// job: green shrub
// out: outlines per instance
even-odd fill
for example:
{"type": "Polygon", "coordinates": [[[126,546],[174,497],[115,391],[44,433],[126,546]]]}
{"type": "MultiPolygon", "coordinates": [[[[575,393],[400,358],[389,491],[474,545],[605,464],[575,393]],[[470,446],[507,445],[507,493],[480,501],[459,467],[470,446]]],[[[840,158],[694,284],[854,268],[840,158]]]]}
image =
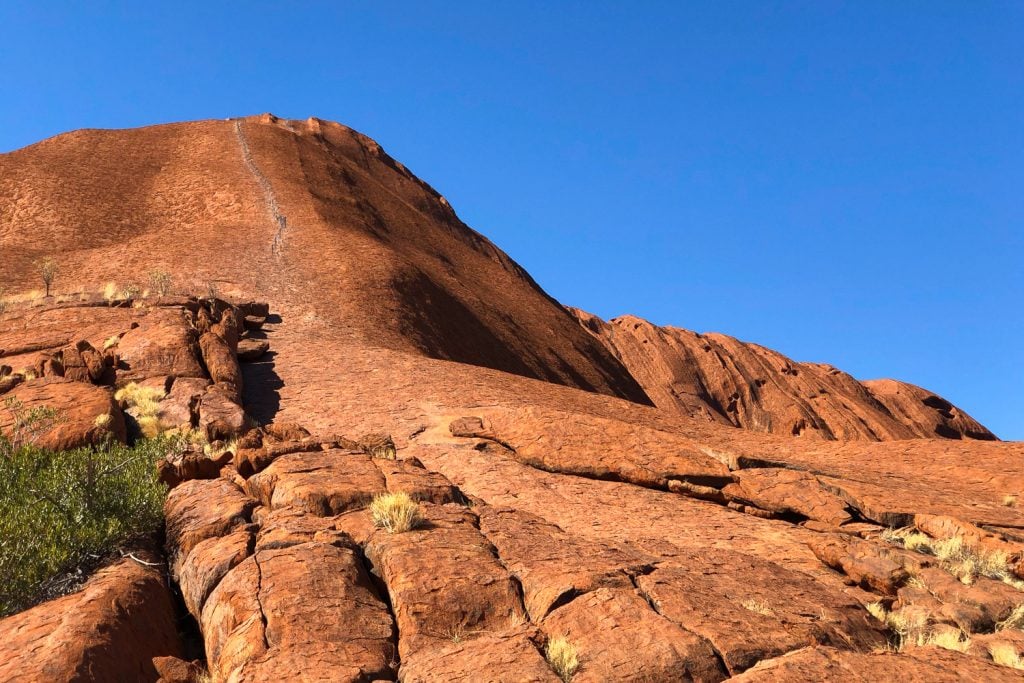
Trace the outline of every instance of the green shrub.
{"type": "Polygon", "coordinates": [[[7,438],[0,435],[0,617],[61,593],[72,573],[83,579],[85,572],[111,555],[116,548],[159,529],[162,523],[162,507],[167,488],[157,480],[155,462],[180,446],[174,438],[141,439],[132,447],[117,443],[58,452],[45,451],[23,441],[18,447],[7,438]]]}

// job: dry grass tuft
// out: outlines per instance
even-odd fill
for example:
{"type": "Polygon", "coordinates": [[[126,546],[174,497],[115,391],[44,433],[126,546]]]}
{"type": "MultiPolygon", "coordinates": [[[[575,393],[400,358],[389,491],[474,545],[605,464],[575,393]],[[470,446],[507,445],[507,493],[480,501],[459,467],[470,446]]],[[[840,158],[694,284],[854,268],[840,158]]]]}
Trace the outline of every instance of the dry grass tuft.
{"type": "Polygon", "coordinates": [[[120,341],[120,337],[115,335],[105,340],[102,348],[104,351],[114,347],[118,345],[120,341]]]}
{"type": "Polygon", "coordinates": [[[938,631],[929,626],[930,617],[927,612],[915,609],[905,609],[893,612],[888,610],[881,602],[874,602],[865,606],[868,612],[893,632],[895,638],[891,643],[891,650],[899,653],[912,646],[918,647],[932,645],[960,651],[965,651],[969,643],[969,637],[961,631],[946,629],[938,631]]]}
{"type": "Polygon", "coordinates": [[[924,644],[938,647],[959,652],[964,652],[970,647],[970,636],[961,630],[953,628],[929,633],[925,639],[924,644]]]}
{"type": "Polygon", "coordinates": [[[107,429],[112,421],[112,416],[108,413],[102,413],[97,415],[93,423],[95,428],[103,430],[107,429]]]}
{"type": "Polygon", "coordinates": [[[227,442],[222,442],[216,447],[208,443],[204,445],[204,453],[212,459],[216,459],[226,453],[237,454],[238,450],[238,439],[233,439],[227,442]]]}
{"type": "Polygon", "coordinates": [[[409,531],[419,525],[422,521],[419,505],[405,492],[378,494],[373,500],[370,506],[371,516],[376,527],[385,529],[390,533],[400,533],[409,531]]]}
{"type": "Polygon", "coordinates": [[[773,616],[774,612],[768,604],[760,600],[748,599],[741,602],[741,606],[750,611],[766,616],[773,616]]]}
{"type": "Polygon", "coordinates": [[[1002,504],[1007,507],[1017,507],[1017,495],[1005,495],[1002,500],[1002,504]]]}
{"type": "Polygon", "coordinates": [[[1020,670],[1024,670],[1024,659],[1017,651],[1016,647],[1009,643],[1003,642],[991,644],[988,649],[994,663],[1004,666],[1020,670]]]}
{"type": "Polygon", "coordinates": [[[995,625],[997,630],[1013,629],[1024,630],[1024,603],[1016,606],[1006,618],[995,625]]]}
{"type": "Polygon", "coordinates": [[[103,298],[109,302],[117,298],[118,293],[119,289],[117,284],[113,282],[109,282],[104,286],[103,293],[103,298]]]}
{"type": "Polygon", "coordinates": [[[545,647],[545,658],[554,672],[564,681],[568,683],[579,667],[579,660],[576,647],[563,636],[559,636],[549,640],[545,647]]]}
{"type": "Polygon", "coordinates": [[[914,551],[932,555],[938,559],[940,566],[965,584],[970,584],[982,576],[1002,581],[1017,587],[1018,582],[1014,578],[1009,567],[1009,556],[1005,551],[989,550],[967,544],[962,537],[958,536],[942,539],[935,539],[911,528],[889,529],[881,533],[881,538],[888,542],[914,551]]]}
{"type": "Polygon", "coordinates": [[[115,394],[115,399],[126,404],[126,409],[135,419],[138,424],[141,434],[146,438],[153,438],[166,431],[166,426],[159,420],[160,404],[166,394],[163,390],[156,388],[139,385],[133,382],[119,389],[115,394]]]}
{"type": "Polygon", "coordinates": [[[163,297],[167,296],[171,293],[173,282],[172,276],[168,272],[154,268],[150,273],[150,280],[151,288],[156,292],[158,296],[163,297]]]}

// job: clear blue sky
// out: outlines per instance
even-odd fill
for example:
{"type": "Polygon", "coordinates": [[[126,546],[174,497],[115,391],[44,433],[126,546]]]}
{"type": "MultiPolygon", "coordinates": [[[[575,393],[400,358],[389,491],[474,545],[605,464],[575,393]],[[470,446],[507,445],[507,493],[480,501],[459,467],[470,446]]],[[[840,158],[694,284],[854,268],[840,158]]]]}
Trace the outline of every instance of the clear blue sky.
{"type": "Polygon", "coordinates": [[[0,150],[7,151],[71,128],[136,126],[160,122],[261,113],[335,119],[365,132],[449,198],[463,219],[514,256],[557,299],[609,317],[628,312],[700,331],[719,331],[775,348],[799,360],[831,362],[860,378],[895,377],[926,386],[960,405],[1004,438],[1024,438],[1024,2],[750,2],[484,2],[164,3],[2,3],[0,11],[0,150]]]}

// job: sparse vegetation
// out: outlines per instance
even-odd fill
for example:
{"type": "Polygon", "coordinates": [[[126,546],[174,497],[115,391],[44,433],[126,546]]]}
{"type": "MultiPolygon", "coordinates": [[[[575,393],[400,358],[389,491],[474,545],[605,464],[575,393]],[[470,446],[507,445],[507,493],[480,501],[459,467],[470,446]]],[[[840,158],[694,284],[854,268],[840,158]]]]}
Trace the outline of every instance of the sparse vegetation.
{"type": "Polygon", "coordinates": [[[558,636],[549,640],[545,647],[545,657],[550,667],[564,682],[568,683],[579,668],[579,659],[576,647],[563,636],[558,636]]]}
{"type": "Polygon", "coordinates": [[[34,265],[45,286],[45,296],[49,298],[52,285],[59,271],[59,267],[55,261],[51,258],[47,257],[35,261],[34,265]]]}
{"type": "Polygon", "coordinates": [[[991,644],[988,649],[993,662],[999,665],[1008,667],[1020,670],[1024,670],[1024,660],[1018,652],[1015,646],[1010,643],[1004,642],[991,644]]]}
{"type": "Polygon", "coordinates": [[[405,492],[379,494],[375,497],[370,506],[370,512],[375,526],[385,529],[390,533],[400,533],[409,531],[422,524],[422,517],[418,504],[405,492]]]}
{"type": "Polygon", "coordinates": [[[906,608],[894,612],[888,610],[881,602],[875,602],[865,606],[868,612],[893,632],[894,639],[890,644],[893,651],[901,652],[911,646],[921,647],[930,645],[963,652],[970,646],[970,636],[961,630],[952,627],[931,625],[928,613],[920,609],[906,608]]]}
{"type": "Polygon", "coordinates": [[[126,283],[121,289],[120,294],[120,298],[127,300],[137,299],[141,293],[141,288],[138,284],[132,283],[126,283]]]}
{"type": "Polygon", "coordinates": [[[1005,495],[1002,501],[1003,505],[1007,507],[1017,507],[1017,495],[1005,495]]]}
{"type": "Polygon", "coordinates": [[[172,276],[167,272],[159,269],[155,269],[150,272],[150,282],[152,290],[155,291],[158,296],[163,297],[167,296],[171,293],[173,284],[172,276]]]}
{"type": "Polygon", "coordinates": [[[140,441],[133,448],[108,440],[104,445],[59,452],[45,451],[34,446],[36,437],[61,418],[48,408],[27,409],[9,401],[5,407],[15,415],[15,424],[10,433],[0,435],[0,617],[72,589],[119,546],[157,529],[160,525],[165,487],[157,481],[154,463],[177,447],[175,439],[140,441]]]}
{"type": "Polygon", "coordinates": [[[118,287],[116,283],[112,282],[108,282],[104,287],[103,294],[104,299],[110,302],[117,298],[118,292],[118,287]]]}
{"type": "Polygon", "coordinates": [[[768,604],[760,600],[748,599],[742,601],[741,604],[745,609],[762,615],[769,616],[774,615],[774,612],[768,604]]]}
{"type": "Polygon", "coordinates": [[[159,418],[160,407],[159,403],[165,396],[165,392],[158,388],[145,386],[134,383],[130,383],[118,390],[115,394],[115,399],[125,404],[127,413],[132,416],[137,424],[140,435],[146,438],[154,438],[163,432],[166,428],[159,418]]]}
{"type": "Polygon", "coordinates": [[[215,281],[210,280],[206,284],[207,295],[207,299],[211,300],[219,298],[219,289],[215,281]]]}
{"type": "Polygon", "coordinates": [[[1010,571],[1008,554],[1004,551],[987,549],[970,545],[960,536],[941,539],[935,539],[911,528],[886,530],[881,536],[883,540],[917,552],[933,555],[944,569],[958,578],[962,583],[970,584],[981,576],[1003,581],[1021,589],[1020,581],[1016,580],[1010,571]]]}
{"type": "Polygon", "coordinates": [[[1024,603],[1016,606],[1006,618],[996,624],[996,630],[1013,629],[1024,630],[1024,603]]]}
{"type": "Polygon", "coordinates": [[[111,337],[110,337],[104,341],[102,349],[105,351],[118,345],[120,341],[120,337],[116,335],[111,337]]]}
{"type": "Polygon", "coordinates": [[[211,444],[205,444],[203,449],[205,454],[212,459],[218,458],[226,453],[236,454],[238,451],[238,439],[233,439],[227,442],[217,442],[217,445],[211,444]]]}

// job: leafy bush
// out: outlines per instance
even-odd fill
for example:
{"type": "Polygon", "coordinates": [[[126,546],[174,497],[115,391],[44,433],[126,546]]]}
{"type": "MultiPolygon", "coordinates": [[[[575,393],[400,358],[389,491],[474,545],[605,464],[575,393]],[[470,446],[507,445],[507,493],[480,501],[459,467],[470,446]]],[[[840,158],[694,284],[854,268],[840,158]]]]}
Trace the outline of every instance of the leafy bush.
{"type": "Polygon", "coordinates": [[[66,591],[67,575],[97,566],[119,546],[158,530],[162,522],[162,507],[167,488],[157,480],[155,462],[179,446],[176,440],[168,438],[141,440],[131,447],[116,443],[59,452],[43,451],[24,439],[0,437],[0,617],[66,591]]]}

